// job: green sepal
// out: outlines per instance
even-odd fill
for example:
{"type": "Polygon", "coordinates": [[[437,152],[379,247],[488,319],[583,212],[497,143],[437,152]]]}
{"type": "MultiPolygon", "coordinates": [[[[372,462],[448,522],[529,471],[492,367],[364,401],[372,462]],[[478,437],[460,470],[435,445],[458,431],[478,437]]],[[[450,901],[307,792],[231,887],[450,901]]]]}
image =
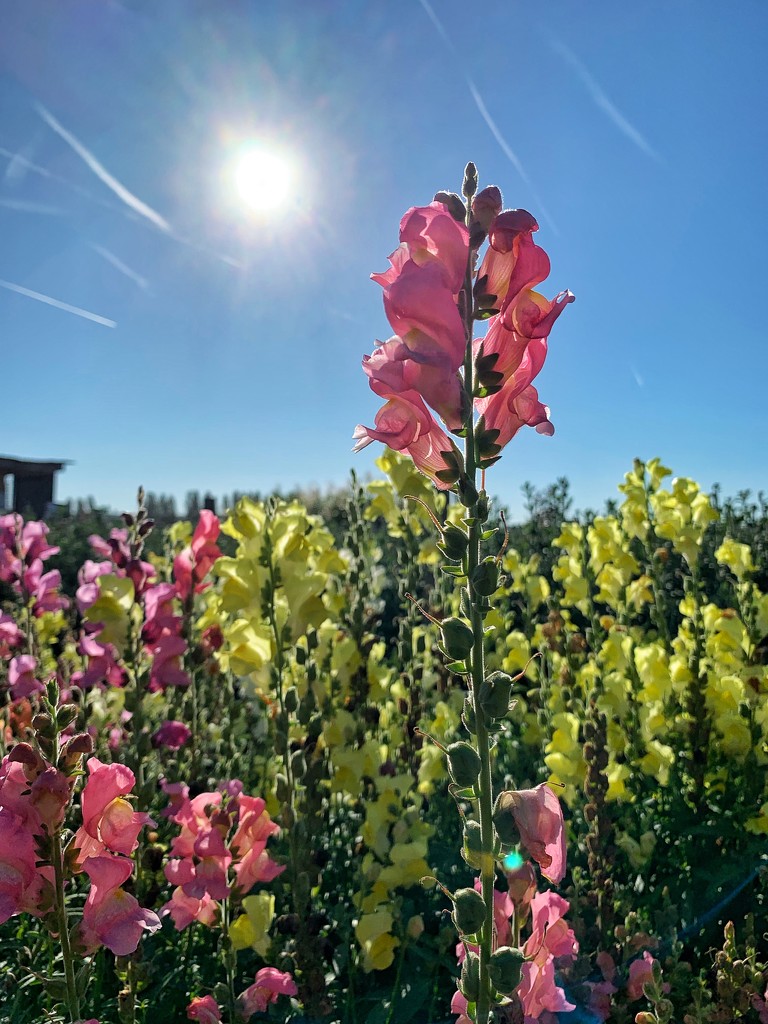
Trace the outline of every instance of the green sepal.
{"type": "Polygon", "coordinates": [[[454,661],[446,665],[446,669],[451,672],[463,675],[468,673],[468,669],[465,661],[454,661]]]}
{"type": "Polygon", "coordinates": [[[458,578],[464,578],[466,575],[462,567],[455,565],[445,565],[440,567],[441,573],[458,578]]]}

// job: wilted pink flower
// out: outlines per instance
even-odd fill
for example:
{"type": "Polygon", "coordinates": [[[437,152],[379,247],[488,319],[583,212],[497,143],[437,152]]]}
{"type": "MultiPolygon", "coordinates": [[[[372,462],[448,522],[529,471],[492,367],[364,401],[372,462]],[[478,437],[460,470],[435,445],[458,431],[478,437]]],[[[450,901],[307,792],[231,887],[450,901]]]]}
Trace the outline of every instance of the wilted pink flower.
{"type": "Polygon", "coordinates": [[[260,968],[256,975],[254,984],[244,991],[238,999],[238,1008],[243,1020],[249,1020],[252,1015],[257,1012],[264,1012],[270,1003],[276,1003],[279,995],[295,996],[298,991],[295,983],[290,973],[280,971],[271,967],[260,968]]]}
{"type": "Polygon", "coordinates": [[[637,959],[632,962],[629,967],[629,974],[627,984],[627,996],[630,1002],[639,999],[643,994],[643,986],[652,980],[653,972],[654,959],[650,952],[645,951],[642,958],[637,959]]]}
{"type": "Polygon", "coordinates": [[[31,696],[36,693],[44,692],[45,688],[42,682],[35,677],[35,672],[37,668],[37,660],[33,655],[23,654],[11,659],[8,668],[8,681],[12,699],[16,700],[31,696]]]}
{"type": "Polygon", "coordinates": [[[104,764],[95,757],[90,757],[87,764],[90,775],[83,790],[81,800],[83,825],[77,832],[74,842],[79,851],[77,863],[82,864],[88,857],[95,857],[107,850],[116,853],[129,855],[138,847],[138,835],[144,824],[155,824],[148,814],[134,811],[132,805],[124,798],[134,788],[135,776],[131,769],[118,763],[104,764]]]}
{"type": "Polygon", "coordinates": [[[36,810],[42,823],[50,834],[62,824],[71,795],[73,780],[69,779],[60,771],[52,766],[48,766],[37,777],[30,787],[29,798],[30,803],[36,810]]]}
{"type": "Polygon", "coordinates": [[[506,791],[499,796],[497,806],[502,809],[511,811],[523,845],[539,864],[543,875],[557,885],[565,875],[566,854],[564,825],[562,811],[558,798],[547,783],[543,783],[533,789],[520,791],[506,791]]]}
{"type": "Polygon", "coordinates": [[[212,511],[205,509],[200,512],[199,519],[190,544],[174,560],[174,576],[179,597],[186,599],[193,590],[200,592],[204,587],[204,580],[215,561],[219,558],[221,553],[216,543],[220,530],[219,520],[212,511]]]}
{"type": "Polygon", "coordinates": [[[79,930],[79,937],[85,952],[90,953],[103,944],[115,954],[124,956],[134,952],[144,931],[153,932],[161,928],[161,922],[154,912],[140,907],[137,900],[121,888],[131,875],[133,863],[125,857],[105,856],[88,857],[83,866],[92,882],[84,908],[82,921],[79,930]]]}
{"type": "Polygon", "coordinates": [[[508,886],[509,896],[514,906],[517,923],[521,925],[525,923],[529,914],[531,902],[536,893],[538,882],[535,870],[530,861],[526,861],[523,865],[511,871],[505,871],[508,886]]]}
{"type": "Polygon", "coordinates": [[[215,1024],[221,1020],[221,1011],[215,999],[210,994],[202,997],[194,997],[186,1009],[187,1015],[189,1019],[198,1021],[202,1024],[215,1024]]]}
{"type": "Polygon", "coordinates": [[[182,746],[188,742],[191,736],[191,731],[185,723],[174,720],[166,720],[162,724],[156,731],[152,737],[153,743],[157,746],[162,746],[174,751],[179,750],[182,746]]]}

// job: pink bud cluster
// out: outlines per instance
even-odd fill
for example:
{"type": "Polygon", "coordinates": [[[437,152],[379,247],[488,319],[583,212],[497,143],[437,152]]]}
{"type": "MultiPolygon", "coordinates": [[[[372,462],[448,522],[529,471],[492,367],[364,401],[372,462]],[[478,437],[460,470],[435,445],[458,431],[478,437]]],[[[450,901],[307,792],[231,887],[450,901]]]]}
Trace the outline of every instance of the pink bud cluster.
{"type": "Polygon", "coordinates": [[[242,793],[242,784],[237,782],[226,787],[227,791],[206,792],[190,799],[188,787],[184,783],[163,784],[164,791],[172,798],[165,815],[181,828],[171,847],[171,857],[165,868],[166,878],[176,887],[161,913],[171,916],[178,930],[185,929],[194,919],[210,926],[216,918],[218,902],[228,897],[234,887],[243,896],[258,882],[270,882],[285,869],[269,857],[266,848],[269,837],[281,831],[266,812],[265,800],[242,793]]]}
{"type": "Polygon", "coordinates": [[[429,407],[440,416],[449,432],[460,433],[468,412],[460,373],[468,343],[472,343],[472,357],[493,372],[494,387],[474,396],[474,410],[500,451],[523,425],[533,426],[541,433],[553,433],[548,408],[541,403],[532,382],[543,366],[550,328],[573,295],[566,291],[550,301],[532,289],[549,275],[550,264],[546,253],[532,241],[539,224],[524,210],[501,211],[501,193],[491,186],[474,197],[470,229],[455,219],[447,204],[439,201],[407,211],[400,224],[400,245],[389,258],[390,270],[371,276],[384,288],[384,309],[395,335],[362,361],[372,390],[386,401],[371,429],[358,424],[354,433],[356,452],[376,439],[410,456],[418,468],[444,489],[451,485],[445,479],[456,464],[455,445],[435,419],[429,407]],[[461,304],[476,301],[479,315],[492,321],[486,338],[468,339],[461,304]],[[474,273],[477,252],[487,231],[489,246],[478,270],[474,273]]]}

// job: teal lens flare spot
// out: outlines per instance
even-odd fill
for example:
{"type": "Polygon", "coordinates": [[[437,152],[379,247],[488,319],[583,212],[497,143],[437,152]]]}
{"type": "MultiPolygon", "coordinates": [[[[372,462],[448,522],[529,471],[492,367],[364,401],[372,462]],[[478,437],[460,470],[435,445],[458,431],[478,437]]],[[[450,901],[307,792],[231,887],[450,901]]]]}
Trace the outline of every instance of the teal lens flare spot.
{"type": "Polygon", "coordinates": [[[524,860],[520,853],[512,851],[505,856],[502,863],[505,870],[509,871],[513,871],[522,866],[524,860]]]}

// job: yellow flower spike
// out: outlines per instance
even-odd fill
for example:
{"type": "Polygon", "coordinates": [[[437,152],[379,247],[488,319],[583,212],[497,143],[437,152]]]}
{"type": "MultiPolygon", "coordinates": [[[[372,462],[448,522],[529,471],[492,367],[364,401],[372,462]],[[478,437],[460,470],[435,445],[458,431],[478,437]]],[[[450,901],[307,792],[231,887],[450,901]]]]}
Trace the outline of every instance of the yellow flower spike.
{"type": "Polygon", "coordinates": [[[252,948],[262,957],[266,957],[269,949],[270,941],[268,933],[274,918],[275,900],[274,895],[267,893],[260,893],[255,895],[245,897],[242,902],[245,914],[239,916],[230,926],[229,933],[233,946],[236,950],[252,948]]]}
{"type": "Polygon", "coordinates": [[[99,642],[113,644],[122,655],[127,639],[130,623],[130,615],[135,596],[134,585],[130,579],[106,575],[98,577],[99,596],[86,612],[84,618],[87,623],[100,623],[104,626],[99,634],[99,642]]]}
{"type": "Polygon", "coordinates": [[[663,479],[672,473],[671,469],[663,465],[658,457],[655,457],[647,463],[645,468],[649,475],[651,488],[654,491],[658,490],[663,479]]]}
{"type": "Polygon", "coordinates": [[[605,799],[609,802],[624,800],[628,799],[630,795],[625,784],[630,775],[630,769],[628,765],[610,761],[606,770],[606,775],[608,782],[608,787],[605,799]]]}
{"type": "Polygon", "coordinates": [[[363,970],[368,973],[375,970],[384,970],[390,966],[394,959],[394,951],[400,944],[398,939],[389,933],[393,925],[393,916],[388,910],[378,909],[372,913],[363,915],[359,920],[355,928],[355,934],[363,953],[363,970]]]}

